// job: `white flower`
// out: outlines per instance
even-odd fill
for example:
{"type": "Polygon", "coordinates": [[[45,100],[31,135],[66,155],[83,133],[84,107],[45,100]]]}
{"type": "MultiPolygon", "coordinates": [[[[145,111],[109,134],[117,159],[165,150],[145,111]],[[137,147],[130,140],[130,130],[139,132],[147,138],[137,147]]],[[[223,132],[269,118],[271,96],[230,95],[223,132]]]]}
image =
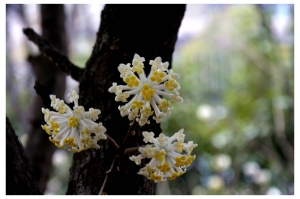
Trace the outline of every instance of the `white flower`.
{"type": "Polygon", "coordinates": [[[171,113],[170,102],[174,102],[179,103],[184,101],[179,95],[180,84],[175,80],[179,79],[180,75],[168,69],[169,63],[165,62],[163,63],[160,57],[155,58],[155,60],[150,60],[151,70],[147,78],[144,72],[144,63],[145,59],[137,54],[135,54],[132,63],[132,68],[129,62],[127,65],[123,64],[118,65],[118,69],[121,74],[120,76],[127,85],[117,85],[115,81],[108,91],[116,94],[115,101],[121,101],[127,103],[119,109],[122,117],[129,114],[129,120],[134,120],[138,121],[140,126],[149,123],[148,118],[151,117],[159,124],[163,118],[171,113]],[[169,102],[167,99],[162,99],[161,96],[169,98],[169,102]],[[134,96],[130,100],[126,100],[132,95],[134,96]]]}
{"type": "Polygon", "coordinates": [[[105,139],[107,138],[105,134],[106,128],[100,123],[93,122],[98,119],[98,115],[102,112],[98,109],[90,108],[88,112],[85,111],[83,106],[78,106],[78,101],[79,97],[75,89],[72,92],[68,94],[70,101],[75,103],[74,104],[73,110],[61,100],[54,95],[50,95],[51,102],[51,106],[58,112],[50,111],[47,109],[42,108],[42,112],[44,115],[45,122],[48,124],[42,125],[42,128],[50,135],[49,140],[54,143],[57,147],[66,149],[72,152],[79,152],[85,150],[89,148],[101,148],[97,143],[100,139],[105,139]]]}
{"type": "Polygon", "coordinates": [[[143,175],[150,180],[154,180],[156,183],[168,180],[173,180],[177,177],[185,173],[187,168],[192,162],[196,156],[191,156],[192,149],[197,146],[197,144],[193,144],[192,140],[188,143],[184,143],[184,139],[183,128],[177,133],[175,133],[172,137],[168,137],[161,133],[158,138],[154,138],[154,133],[145,131],[142,133],[144,137],[143,141],[146,143],[148,142],[153,143],[139,148],[140,155],[136,156],[131,156],[130,159],[139,165],[142,159],[147,158],[151,159],[149,163],[145,167],[141,168],[138,174],[143,175]],[[185,153],[181,154],[182,151],[185,151],[185,153]]]}
{"type": "Polygon", "coordinates": [[[118,94],[122,92],[122,90],[116,85],[118,84],[114,82],[112,87],[109,88],[109,92],[111,93],[115,93],[118,94]]]}
{"type": "Polygon", "coordinates": [[[99,109],[89,108],[89,112],[90,118],[91,119],[94,121],[96,121],[98,119],[98,115],[102,113],[101,112],[99,109]]]}
{"type": "Polygon", "coordinates": [[[122,78],[124,78],[130,71],[131,73],[131,69],[130,64],[124,65],[126,64],[120,64],[118,68],[119,72],[121,73],[120,76],[122,78]]]}
{"type": "MultiPolygon", "coordinates": [[[[72,102],[74,102],[74,106],[77,107],[78,105],[78,103],[79,95],[78,95],[76,90],[74,89],[72,92],[67,95],[69,97],[69,101],[72,102]]],[[[52,100],[52,99],[50,96],[51,100],[52,100]]]]}
{"type": "Polygon", "coordinates": [[[145,131],[143,132],[142,133],[142,134],[144,137],[143,141],[146,143],[149,142],[149,143],[153,143],[154,139],[154,133],[153,132],[149,132],[145,131]]]}

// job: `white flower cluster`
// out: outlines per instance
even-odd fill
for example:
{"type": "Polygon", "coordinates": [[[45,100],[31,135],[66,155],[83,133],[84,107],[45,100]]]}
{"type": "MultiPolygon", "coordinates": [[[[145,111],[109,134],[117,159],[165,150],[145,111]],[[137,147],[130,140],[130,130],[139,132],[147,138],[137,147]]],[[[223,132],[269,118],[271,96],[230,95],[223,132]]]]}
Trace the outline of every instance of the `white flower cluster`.
{"type": "Polygon", "coordinates": [[[107,138],[106,134],[105,136],[106,128],[100,123],[93,122],[98,119],[98,115],[102,112],[98,109],[90,108],[89,111],[85,111],[83,106],[78,106],[78,102],[79,96],[75,90],[68,94],[70,102],[74,102],[73,110],[61,100],[54,95],[50,95],[51,102],[51,106],[58,112],[50,111],[47,109],[42,108],[42,110],[46,124],[41,127],[50,135],[49,139],[59,148],[63,148],[68,150],[72,152],[79,152],[85,150],[89,148],[95,148],[97,149],[101,147],[97,143],[98,140],[107,138]]]}
{"type": "Polygon", "coordinates": [[[140,164],[142,159],[147,158],[151,159],[149,163],[145,167],[141,168],[138,174],[146,176],[149,180],[153,180],[157,183],[158,182],[166,181],[167,179],[172,180],[186,172],[186,168],[190,165],[195,158],[195,155],[191,156],[192,150],[198,145],[193,143],[193,141],[189,141],[188,143],[184,143],[185,134],[183,132],[183,129],[176,133],[172,137],[168,137],[161,133],[158,138],[154,138],[154,133],[145,131],[142,133],[144,137],[143,142],[148,143],[146,142],[152,143],[139,148],[140,155],[136,156],[131,156],[130,159],[138,165],[140,164]],[[184,151],[183,155],[181,153],[184,151]]]}
{"type": "Polygon", "coordinates": [[[161,98],[160,96],[168,97],[173,102],[182,102],[183,100],[179,95],[180,84],[176,80],[181,76],[168,69],[169,63],[164,61],[164,64],[159,56],[154,60],[150,60],[151,70],[147,78],[144,72],[144,63],[145,59],[137,54],[135,54],[132,63],[132,68],[130,63],[126,64],[120,64],[118,68],[120,76],[127,85],[118,85],[115,83],[109,88],[109,92],[116,94],[115,100],[118,101],[127,102],[124,106],[118,106],[122,117],[128,115],[129,120],[134,120],[138,121],[140,126],[142,126],[149,122],[148,118],[153,115],[153,119],[159,124],[163,118],[171,113],[170,105],[170,101],[161,98]],[[128,102],[127,100],[131,94],[135,96],[128,102]],[[152,114],[154,109],[155,116],[152,114]]]}

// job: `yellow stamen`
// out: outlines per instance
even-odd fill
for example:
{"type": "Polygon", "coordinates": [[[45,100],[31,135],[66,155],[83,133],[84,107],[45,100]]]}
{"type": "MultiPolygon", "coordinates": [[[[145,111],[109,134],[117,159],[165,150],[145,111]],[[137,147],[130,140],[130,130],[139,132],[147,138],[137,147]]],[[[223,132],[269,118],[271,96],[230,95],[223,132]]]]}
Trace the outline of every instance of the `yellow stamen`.
{"type": "Polygon", "coordinates": [[[151,176],[147,179],[152,180],[160,181],[162,178],[162,176],[160,175],[156,175],[153,173],[149,175],[151,176]]]}
{"type": "Polygon", "coordinates": [[[184,145],[183,142],[175,142],[174,145],[179,153],[181,153],[183,149],[184,145]]]}
{"type": "Polygon", "coordinates": [[[157,83],[161,83],[162,82],[162,78],[165,77],[166,73],[165,75],[165,72],[161,71],[155,71],[152,73],[152,77],[151,75],[150,80],[154,82],[155,80],[157,83]]]}
{"type": "Polygon", "coordinates": [[[54,132],[54,133],[58,133],[59,131],[59,124],[55,122],[52,120],[50,120],[50,125],[52,129],[54,132]]]}
{"type": "Polygon", "coordinates": [[[169,80],[165,82],[165,86],[169,89],[168,90],[172,91],[179,86],[178,82],[172,78],[169,79],[169,80]]]}
{"type": "Polygon", "coordinates": [[[150,100],[155,93],[154,89],[151,88],[148,84],[144,84],[142,89],[141,92],[143,97],[146,101],[150,101],[150,100]]]}
{"type": "Polygon", "coordinates": [[[52,135],[52,134],[49,129],[49,126],[45,124],[45,125],[42,126],[42,129],[46,131],[47,134],[52,135]]]}
{"type": "Polygon", "coordinates": [[[79,122],[79,118],[78,118],[74,116],[70,116],[68,119],[68,126],[71,127],[76,128],[77,127],[79,122]]]}
{"type": "Polygon", "coordinates": [[[144,101],[137,101],[135,98],[132,102],[131,109],[137,109],[135,108],[139,109],[143,109],[142,108],[144,104],[144,101]]]}
{"type": "Polygon", "coordinates": [[[74,138],[72,137],[67,137],[69,138],[65,138],[63,141],[64,143],[70,146],[76,147],[77,146],[74,141],[74,138]]]}
{"type": "Polygon", "coordinates": [[[127,83],[127,84],[130,88],[134,86],[138,86],[139,85],[139,81],[137,77],[133,74],[129,77],[124,78],[125,83],[127,83]]]}
{"type": "Polygon", "coordinates": [[[184,155],[182,156],[176,156],[174,159],[176,163],[175,164],[176,167],[179,167],[185,164],[186,160],[187,157],[184,155]]]}
{"type": "Polygon", "coordinates": [[[156,151],[155,156],[154,156],[158,161],[163,162],[164,160],[164,156],[165,158],[166,153],[164,149],[163,149],[159,151],[156,151]]]}
{"type": "Polygon", "coordinates": [[[159,106],[158,107],[159,109],[166,113],[168,110],[169,105],[170,107],[170,101],[169,103],[166,99],[162,99],[159,106]]]}
{"type": "Polygon", "coordinates": [[[179,176],[180,175],[176,172],[173,172],[171,176],[166,178],[170,179],[168,180],[173,180],[179,176]]]}
{"type": "Polygon", "coordinates": [[[60,146],[60,142],[52,139],[53,138],[49,137],[49,140],[57,146],[58,148],[63,149],[64,148],[61,144],[60,146]]]}
{"type": "Polygon", "coordinates": [[[187,158],[187,159],[184,164],[185,166],[189,166],[193,161],[195,159],[195,155],[193,156],[189,155],[187,158]]]}
{"type": "Polygon", "coordinates": [[[170,171],[171,167],[170,166],[167,162],[164,162],[161,166],[157,166],[158,169],[162,172],[166,172],[170,171]]]}

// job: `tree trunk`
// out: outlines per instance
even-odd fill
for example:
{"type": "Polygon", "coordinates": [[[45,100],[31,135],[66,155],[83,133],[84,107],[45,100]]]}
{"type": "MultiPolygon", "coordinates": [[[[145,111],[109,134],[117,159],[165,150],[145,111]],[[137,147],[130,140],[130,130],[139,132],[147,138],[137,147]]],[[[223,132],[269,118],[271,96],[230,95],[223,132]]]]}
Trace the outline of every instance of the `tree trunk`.
{"type": "MultiPolygon", "coordinates": [[[[87,63],[83,75],[80,80],[80,99],[79,104],[84,106],[86,109],[91,107],[98,108],[102,111],[99,119],[107,129],[107,133],[120,145],[127,132],[129,125],[129,121],[127,117],[121,117],[118,108],[122,103],[114,102],[115,95],[107,91],[114,81],[119,84],[123,83],[117,68],[120,63],[131,63],[134,55],[136,53],[145,58],[145,73],[147,74],[151,71],[148,62],[160,56],[164,62],[168,61],[171,65],[173,53],[178,31],[185,11],[185,5],[106,5],[101,15],[101,24],[97,35],[97,39],[91,56],[87,63]]],[[[74,154],[73,163],[70,171],[69,186],[66,194],[98,194],[105,178],[105,173],[110,167],[114,157],[114,148],[107,142],[101,140],[101,148],[97,150],[93,149],[74,154]]],[[[108,177],[104,192],[110,195],[125,194],[155,194],[155,183],[142,176],[137,174],[138,170],[147,163],[144,161],[139,167],[126,156],[112,170],[108,177]],[[115,168],[119,167],[119,171],[115,168]]],[[[161,130],[160,125],[151,119],[151,124],[136,128],[136,133],[129,142],[127,147],[134,147],[143,145],[141,132],[145,130],[154,132],[157,137],[161,130]]]]}
{"type": "Polygon", "coordinates": [[[32,195],[41,194],[35,178],[33,177],[29,162],[25,154],[24,149],[20,142],[19,142],[18,138],[15,134],[14,130],[11,125],[8,118],[6,118],[6,195],[32,195]]]}
{"type": "MultiPolygon", "coordinates": [[[[37,179],[41,191],[44,193],[50,172],[52,168],[52,156],[56,148],[49,140],[49,137],[41,127],[44,122],[44,116],[41,111],[41,107],[45,107],[39,95],[34,96],[30,110],[31,116],[30,114],[29,122],[31,127],[28,133],[28,141],[25,148],[26,153],[33,167],[33,174],[37,179]]],[[[68,46],[65,24],[65,20],[64,5],[46,4],[41,4],[41,15],[42,37],[51,42],[51,44],[65,54],[68,52],[67,46],[68,46]]],[[[32,69],[38,81],[49,89],[51,93],[55,93],[56,97],[63,98],[64,96],[65,88],[66,74],[64,73],[46,58],[42,55],[35,57],[29,56],[28,60],[32,64],[32,69]]]]}

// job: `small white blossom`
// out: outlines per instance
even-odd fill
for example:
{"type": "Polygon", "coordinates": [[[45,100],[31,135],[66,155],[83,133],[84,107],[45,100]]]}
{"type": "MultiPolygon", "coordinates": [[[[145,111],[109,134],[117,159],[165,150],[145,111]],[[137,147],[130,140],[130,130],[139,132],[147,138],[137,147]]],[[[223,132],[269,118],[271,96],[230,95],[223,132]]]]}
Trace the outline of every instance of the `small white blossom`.
{"type": "Polygon", "coordinates": [[[155,60],[150,60],[151,69],[150,74],[146,77],[144,70],[144,63],[145,59],[137,54],[135,54],[132,63],[132,68],[130,63],[126,64],[119,64],[118,69],[121,74],[120,76],[127,85],[118,85],[114,82],[112,86],[107,90],[111,93],[116,93],[115,101],[121,101],[127,103],[119,109],[122,116],[129,115],[129,120],[138,120],[140,127],[149,122],[148,118],[151,117],[159,124],[163,118],[171,113],[170,102],[180,103],[184,101],[179,95],[180,84],[175,80],[179,79],[180,75],[168,69],[169,65],[168,61],[163,63],[160,57],[155,58],[155,60]],[[161,96],[169,98],[170,101],[161,98],[161,96]],[[133,96],[129,101],[128,98],[132,95],[133,96]]]}
{"type": "Polygon", "coordinates": [[[149,163],[144,167],[139,170],[138,174],[143,175],[150,180],[154,180],[156,183],[168,180],[173,180],[177,177],[185,173],[188,166],[192,163],[196,156],[191,156],[192,149],[198,145],[192,142],[184,143],[184,139],[183,128],[179,132],[170,137],[165,136],[162,132],[157,138],[154,138],[154,133],[145,131],[142,133],[144,137],[143,141],[146,143],[148,142],[153,143],[139,148],[140,155],[136,156],[131,156],[130,160],[134,161],[137,165],[140,165],[142,159],[147,158],[151,159],[149,163]],[[182,154],[183,150],[186,152],[182,154]]]}
{"type": "Polygon", "coordinates": [[[122,117],[126,116],[128,113],[128,108],[127,110],[125,106],[119,106],[118,108],[120,111],[122,117]]]}
{"type": "Polygon", "coordinates": [[[141,163],[141,160],[144,158],[140,155],[136,156],[131,156],[129,159],[133,161],[138,165],[142,164],[141,163]]]}
{"type": "Polygon", "coordinates": [[[99,109],[89,108],[89,112],[88,113],[90,117],[90,119],[93,119],[91,120],[96,121],[98,119],[98,115],[102,113],[101,112],[99,109]]]}
{"type": "Polygon", "coordinates": [[[118,68],[118,69],[120,73],[120,77],[123,78],[127,76],[127,74],[131,72],[131,69],[130,64],[124,65],[126,64],[120,64],[118,68]]]}
{"type": "Polygon", "coordinates": [[[142,118],[137,118],[136,121],[138,122],[140,126],[144,126],[146,123],[149,124],[150,124],[150,120],[149,122],[148,118],[146,118],[140,117],[142,118]]]}
{"type": "Polygon", "coordinates": [[[78,103],[79,95],[78,95],[76,90],[74,89],[72,92],[67,95],[69,97],[69,101],[72,102],[74,102],[74,107],[77,107],[78,105],[78,103]]]}
{"type": "Polygon", "coordinates": [[[154,139],[154,133],[153,132],[149,132],[145,131],[143,132],[142,133],[142,134],[144,137],[143,141],[146,143],[149,142],[149,143],[153,143],[154,139]]]}
{"type": "Polygon", "coordinates": [[[88,112],[85,111],[83,106],[78,106],[78,101],[79,97],[75,89],[72,92],[68,94],[70,101],[75,103],[74,104],[73,110],[61,100],[54,95],[50,95],[51,102],[51,106],[58,112],[50,111],[47,109],[42,108],[42,112],[44,115],[45,122],[48,124],[42,125],[42,128],[50,135],[49,140],[55,144],[59,148],[63,148],[68,150],[72,152],[79,152],[85,150],[89,148],[95,148],[97,149],[101,147],[96,143],[101,139],[105,139],[108,137],[105,135],[106,129],[101,122],[99,123],[93,122],[98,119],[98,115],[102,112],[98,109],[90,108],[88,112]]]}
{"type": "Polygon", "coordinates": [[[109,92],[111,93],[115,93],[118,94],[122,92],[122,90],[116,85],[118,84],[114,82],[112,87],[109,88],[109,92]]]}

